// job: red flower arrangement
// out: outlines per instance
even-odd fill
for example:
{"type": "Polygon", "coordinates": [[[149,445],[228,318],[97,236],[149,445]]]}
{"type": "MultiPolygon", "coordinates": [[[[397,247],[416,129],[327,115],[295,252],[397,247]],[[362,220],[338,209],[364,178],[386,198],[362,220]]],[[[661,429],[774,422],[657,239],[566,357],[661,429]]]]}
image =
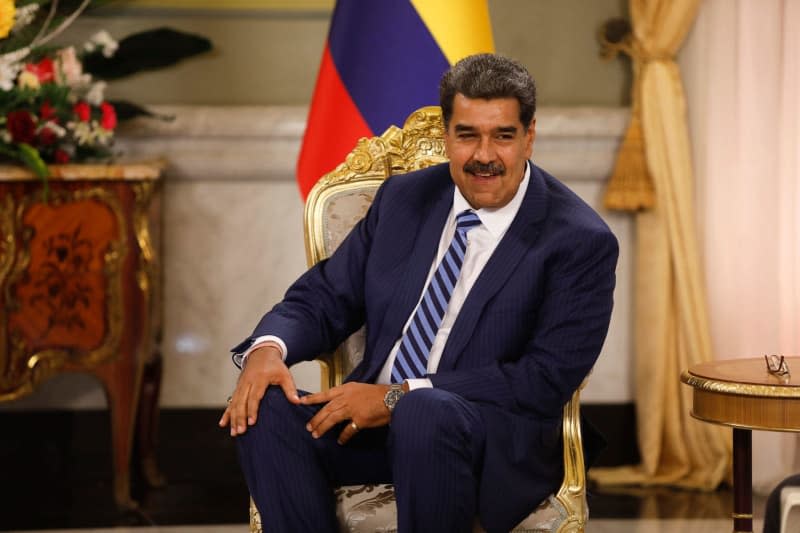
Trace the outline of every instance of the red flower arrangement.
{"type": "MultiPolygon", "coordinates": [[[[0,56],[0,154],[21,161],[40,175],[46,175],[48,163],[80,162],[110,157],[114,131],[117,126],[117,115],[114,106],[103,99],[104,82],[92,80],[91,76],[84,73],[78,56],[73,46],[61,49],[33,51],[19,63],[3,70],[0,56]],[[11,77],[2,78],[2,74],[14,73],[11,77]]],[[[101,34],[92,40],[113,43],[107,35],[101,34]]]]}
{"type": "Polygon", "coordinates": [[[45,180],[49,172],[47,163],[83,162],[109,158],[118,120],[142,115],[155,116],[147,110],[129,102],[108,102],[104,96],[106,83],[92,78],[115,79],[143,70],[162,68],[188,57],[210,50],[212,44],[205,38],[164,28],[141,32],[127,37],[118,44],[106,31],[100,31],[80,47],[54,47],[48,43],[72,23],[90,4],[92,0],[78,0],[60,5],[60,0],[40,0],[15,4],[14,0],[0,0],[0,157],[23,163],[45,180]]]}

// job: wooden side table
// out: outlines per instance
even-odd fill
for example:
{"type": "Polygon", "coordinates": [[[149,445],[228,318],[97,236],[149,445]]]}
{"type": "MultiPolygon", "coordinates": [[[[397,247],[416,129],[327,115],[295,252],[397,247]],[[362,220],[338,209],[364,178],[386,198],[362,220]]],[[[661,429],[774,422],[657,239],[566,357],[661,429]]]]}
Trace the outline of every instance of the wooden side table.
{"type": "MultiPolygon", "coordinates": [[[[700,420],[733,427],[734,509],[733,516],[734,532],[752,532],[752,429],[763,430],[800,432],[800,380],[787,376],[779,377],[768,372],[764,357],[743,359],[721,360],[694,365],[682,373],[681,381],[693,387],[692,416],[700,420]]],[[[800,357],[787,357],[788,366],[800,374],[800,357]]]]}
{"type": "Polygon", "coordinates": [[[3,304],[0,308],[0,401],[10,401],[29,394],[45,380],[60,372],[87,372],[98,378],[105,389],[111,420],[115,501],[124,509],[137,506],[130,496],[130,465],[134,431],[138,427],[138,442],[145,479],[155,485],[163,483],[155,462],[157,406],[161,376],[161,358],[157,347],[161,332],[160,293],[160,181],[163,163],[114,165],[73,165],[51,166],[48,201],[42,202],[42,181],[20,166],[0,166],[0,292],[3,304]]]}

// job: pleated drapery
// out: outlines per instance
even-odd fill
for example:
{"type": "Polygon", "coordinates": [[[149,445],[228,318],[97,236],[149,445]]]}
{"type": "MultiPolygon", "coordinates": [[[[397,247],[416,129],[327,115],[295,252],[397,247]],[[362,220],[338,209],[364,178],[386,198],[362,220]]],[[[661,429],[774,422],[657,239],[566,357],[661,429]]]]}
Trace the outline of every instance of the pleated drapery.
{"type": "Polygon", "coordinates": [[[729,476],[731,462],[730,431],[691,418],[691,389],[680,383],[680,373],[693,364],[713,360],[704,281],[698,250],[693,197],[693,177],[684,92],[680,72],[674,56],[692,25],[700,0],[629,0],[633,31],[634,90],[639,90],[634,113],[640,113],[645,158],[655,193],[654,207],[635,213],[637,252],[635,282],[635,395],[641,464],[628,467],[592,469],[589,477],[601,484],[664,484],[688,488],[713,489],[729,476]]]}

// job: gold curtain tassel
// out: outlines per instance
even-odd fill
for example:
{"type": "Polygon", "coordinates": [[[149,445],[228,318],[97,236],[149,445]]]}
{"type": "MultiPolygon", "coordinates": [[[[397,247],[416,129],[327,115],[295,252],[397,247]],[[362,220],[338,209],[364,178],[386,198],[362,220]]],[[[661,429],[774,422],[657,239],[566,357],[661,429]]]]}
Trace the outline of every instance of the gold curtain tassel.
{"type": "Polygon", "coordinates": [[[644,140],[640,121],[638,113],[634,111],[627,130],[618,152],[613,172],[606,189],[604,200],[605,207],[611,210],[628,211],[636,211],[652,208],[655,203],[655,193],[652,180],[647,165],[644,150],[644,140]]]}

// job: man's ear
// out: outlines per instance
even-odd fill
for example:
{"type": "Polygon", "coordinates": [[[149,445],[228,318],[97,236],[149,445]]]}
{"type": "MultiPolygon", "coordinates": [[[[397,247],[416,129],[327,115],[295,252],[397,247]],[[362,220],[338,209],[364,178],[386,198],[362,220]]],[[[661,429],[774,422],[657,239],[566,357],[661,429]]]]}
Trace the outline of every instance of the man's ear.
{"type": "Polygon", "coordinates": [[[526,150],[526,158],[529,159],[531,158],[533,151],[533,145],[535,141],[536,133],[536,119],[534,118],[526,132],[526,141],[527,145],[526,150]]]}

